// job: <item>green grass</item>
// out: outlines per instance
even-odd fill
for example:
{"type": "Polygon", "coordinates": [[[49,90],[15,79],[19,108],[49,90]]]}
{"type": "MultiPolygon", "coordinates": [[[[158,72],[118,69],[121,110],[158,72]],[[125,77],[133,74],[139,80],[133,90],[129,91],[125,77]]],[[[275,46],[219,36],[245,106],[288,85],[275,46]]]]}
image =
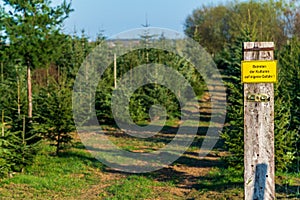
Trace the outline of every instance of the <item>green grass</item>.
{"type": "Polygon", "coordinates": [[[230,168],[226,169],[227,168],[214,168],[205,176],[200,178],[197,186],[201,192],[214,191],[220,192],[228,190],[231,191],[235,191],[235,194],[240,194],[243,190],[243,173],[242,171],[238,171],[234,169],[230,168]]]}
{"type": "MultiPolygon", "coordinates": [[[[79,193],[82,189],[99,182],[98,178],[94,174],[94,170],[100,170],[104,167],[100,163],[95,161],[88,153],[80,149],[74,148],[60,154],[60,156],[55,156],[44,153],[37,156],[33,165],[26,168],[24,174],[16,174],[13,178],[5,179],[0,182],[0,187],[12,185],[21,187],[25,185],[32,193],[32,190],[35,194],[42,193],[59,193],[62,197],[73,196],[79,193]]],[[[12,192],[6,193],[3,191],[0,196],[5,197],[18,198],[18,196],[10,196],[14,194],[12,192]]],[[[54,149],[46,145],[44,151],[48,151],[53,152],[54,149]]]]}
{"type": "Polygon", "coordinates": [[[121,179],[119,179],[112,174],[112,180],[101,180],[105,170],[104,166],[99,162],[90,156],[80,145],[76,148],[72,148],[62,153],[58,156],[53,155],[55,149],[49,146],[45,145],[42,153],[36,157],[35,161],[32,166],[28,166],[25,170],[23,174],[15,174],[12,178],[0,180],[0,199],[82,199],[86,191],[96,185],[101,186],[107,184],[96,196],[100,199],[146,199],[149,197],[161,196],[162,195],[167,199],[175,199],[167,193],[157,193],[156,187],[172,187],[172,185],[166,182],[160,182],[155,180],[149,176],[129,175],[123,175],[121,179]]]}
{"type": "MultiPolygon", "coordinates": [[[[0,199],[64,199],[103,199],[107,200],[128,199],[179,199],[234,199],[243,199],[243,172],[232,169],[227,169],[218,161],[220,167],[210,167],[209,172],[194,176],[188,175],[188,170],[190,166],[197,170],[199,162],[185,155],[174,163],[174,168],[169,168],[150,173],[133,175],[120,173],[106,168],[86,151],[81,143],[77,143],[76,147],[71,148],[63,152],[58,156],[54,156],[55,149],[45,144],[43,151],[36,158],[32,166],[26,167],[23,174],[14,174],[13,178],[0,180],[0,199]],[[189,190],[183,190],[182,184],[189,179],[193,179],[194,181],[189,190]],[[187,171],[184,173],[174,169],[181,166],[187,167],[187,171]]],[[[276,173],[276,186],[277,196],[281,199],[287,198],[292,199],[296,199],[300,197],[297,191],[300,185],[300,179],[298,174],[276,173]]],[[[131,144],[133,148],[141,147],[147,145],[145,142],[136,140],[131,144]]],[[[127,142],[124,146],[130,146],[130,139],[126,138],[127,142]]],[[[124,142],[124,138],[114,138],[120,142],[124,142]]],[[[215,165],[217,161],[205,161],[212,162],[211,166],[215,165]]],[[[190,154],[194,150],[194,147],[188,150],[190,154]]],[[[202,166],[202,170],[209,166],[202,166]]],[[[155,147],[155,143],[151,144],[155,147]]]]}
{"type": "Polygon", "coordinates": [[[163,186],[163,184],[142,176],[133,175],[133,176],[126,177],[128,178],[122,180],[116,181],[116,183],[106,189],[106,193],[99,196],[101,196],[105,199],[110,200],[118,200],[120,199],[127,200],[146,199],[150,197],[154,197],[155,195],[154,187],[163,186]]]}

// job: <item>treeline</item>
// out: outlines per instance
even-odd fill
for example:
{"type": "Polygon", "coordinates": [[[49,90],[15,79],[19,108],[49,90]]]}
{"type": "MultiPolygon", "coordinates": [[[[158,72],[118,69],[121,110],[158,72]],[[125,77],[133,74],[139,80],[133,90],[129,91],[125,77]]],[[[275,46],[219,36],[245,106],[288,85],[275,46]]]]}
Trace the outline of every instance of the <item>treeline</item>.
{"type": "Polygon", "coordinates": [[[282,48],[290,38],[300,36],[300,25],[299,0],[252,0],[243,2],[234,1],[216,6],[204,6],[201,8],[195,9],[191,15],[186,18],[185,25],[185,33],[196,40],[210,52],[214,55],[220,52],[227,46],[235,42],[241,35],[241,30],[247,30],[251,32],[251,41],[274,41],[278,50],[282,48]]]}
{"type": "Polygon", "coordinates": [[[222,133],[222,137],[225,141],[225,145],[231,154],[230,156],[225,158],[230,166],[240,169],[243,168],[243,146],[244,142],[243,137],[244,133],[243,126],[243,86],[240,80],[243,42],[264,41],[274,41],[276,47],[275,56],[279,63],[279,80],[275,87],[275,149],[276,171],[292,171],[297,172],[299,169],[299,136],[300,120],[299,115],[300,103],[299,105],[300,91],[299,87],[300,81],[300,51],[299,47],[300,43],[299,39],[300,35],[300,18],[299,1],[271,0],[258,0],[256,1],[238,2],[236,1],[223,5],[204,7],[197,9],[186,19],[185,28],[185,33],[196,40],[214,55],[215,61],[226,77],[224,80],[228,90],[227,121],[229,125],[222,133]]]}

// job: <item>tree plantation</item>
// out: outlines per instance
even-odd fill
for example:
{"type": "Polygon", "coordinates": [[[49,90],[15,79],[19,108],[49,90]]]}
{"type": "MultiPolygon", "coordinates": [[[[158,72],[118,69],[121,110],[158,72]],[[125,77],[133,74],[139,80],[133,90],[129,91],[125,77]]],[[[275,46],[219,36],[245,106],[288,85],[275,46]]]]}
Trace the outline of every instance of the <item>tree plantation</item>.
{"type": "MultiPolygon", "coordinates": [[[[276,192],[278,196],[299,199],[300,122],[300,2],[296,0],[263,0],[233,1],[213,6],[198,7],[185,19],[184,30],[185,35],[200,44],[211,56],[222,77],[222,82],[226,88],[226,120],[218,142],[207,158],[200,160],[198,153],[212,118],[209,88],[203,77],[189,59],[163,49],[147,48],[151,42],[167,45],[172,42],[163,35],[152,35],[146,31],[137,38],[119,43],[115,40],[107,39],[101,31],[95,40],[91,40],[84,31],[70,35],[63,32],[65,20],[75,11],[67,0],[56,6],[49,0],[3,0],[3,6],[0,6],[0,178],[0,199],[45,199],[44,193],[51,199],[239,199],[243,198],[244,142],[244,108],[243,84],[241,80],[241,63],[243,59],[243,42],[271,41],[275,43],[275,59],[278,65],[278,81],[274,84],[275,90],[275,148],[276,192]],[[110,63],[104,71],[94,93],[83,93],[82,106],[86,99],[93,97],[94,104],[78,108],[84,114],[84,109],[95,110],[97,119],[106,135],[120,148],[133,153],[148,153],[161,149],[171,142],[175,136],[182,119],[180,98],[189,97],[189,94],[176,94],[165,86],[156,83],[144,85],[134,91],[126,108],[133,122],[143,127],[154,121],[162,121],[164,117],[167,121],[156,137],[140,139],[125,135],[117,126],[115,114],[119,116],[118,120],[128,123],[128,118],[122,118],[122,109],[112,112],[112,99],[119,79],[127,74],[130,78],[129,82],[141,77],[132,70],[138,66],[149,66],[153,63],[171,67],[189,82],[196,96],[189,115],[200,111],[197,136],[185,154],[170,166],[156,172],[135,175],[117,172],[103,165],[87,152],[77,133],[73,115],[72,98],[74,94],[74,84],[80,68],[98,46],[110,50],[132,45],[137,42],[144,47],[117,57],[111,52],[95,62],[110,63]],[[164,107],[167,116],[160,116],[160,106],[164,107]]],[[[167,78],[162,74],[154,72],[142,81],[146,82],[155,78],[163,80],[167,78]]],[[[83,124],[90,124],[90,118],[81,114],[79,121],[83,124]]],[[[269,72],[264,66],[254,66],[261,74],[269,72]]],[[[179,89],[187,87],[176,80],[171,85],[179,89]]],[[[121,87],[123,95],[127,97],[129,92],[121,87]]],[[[179,44],[177,49],[184,49],[179,44]]]]}

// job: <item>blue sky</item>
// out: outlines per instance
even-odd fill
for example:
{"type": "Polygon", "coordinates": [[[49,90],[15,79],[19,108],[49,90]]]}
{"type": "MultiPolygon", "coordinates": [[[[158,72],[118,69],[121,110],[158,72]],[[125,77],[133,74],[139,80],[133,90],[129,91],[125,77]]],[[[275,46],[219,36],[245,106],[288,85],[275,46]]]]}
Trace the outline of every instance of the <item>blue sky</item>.
{"type": "MultiPolygon", "coordinates": [[[[124,31],[136,28],[141,28],[146,22],[146,15],[150,25],[154,27],[168,28],[182,33],[185,19],[195,9],[202,6],[203,4],[208,5],[215,5],[221,2],[226,2],[226,0],[216,0],[212,1],[198,0],[73,0],[72,4],[74,9],[74,11],[65,23],[65,33],[73,33],[75,28],[79,33],[83,29],[85,30],[87,35],[93,38],[101,31],[104,31],[104,35],[110,37],[124,31]]],[[[53,0],[53,3],[61,2],[61,0],[53,0]]]]}
{"type": "MultiPolygon", "coordinates": [[[[230,0],[72,0],[72,7],[75,10],[65,22],[64,33],[73,34],[75,29],[79,34],[83,28],[87,35],[93,40],[101,30],[106,37],[111,37],[122,32],[137,28],[141,28],[146,22],[147,17],[150,26],[170,29],[178,32],[183,33],[185,19],[186,19],[188,15],[192,14],[193,10],[202,6],[203,5],[217,5],[220,3],[225,3],[230,0]]],[[[62,0],[51,0],[53,4],[51,5],[56,5],[64,1],[62,0]]],[[[2,0],[0,0],[0,4],[4,4],[2,0]]],[[[70,2],[71,0],[66,0],[70,2]]]]}

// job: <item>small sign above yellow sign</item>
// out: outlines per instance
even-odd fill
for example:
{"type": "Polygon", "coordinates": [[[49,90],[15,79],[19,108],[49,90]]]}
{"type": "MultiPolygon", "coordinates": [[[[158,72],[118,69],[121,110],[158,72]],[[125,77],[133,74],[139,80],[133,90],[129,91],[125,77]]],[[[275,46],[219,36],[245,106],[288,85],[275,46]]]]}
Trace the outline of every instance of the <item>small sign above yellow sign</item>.
{"type": "Polygon", "coordinates": [[[260,61],[254,60],[256,61],[242,61],[242,75],[241,80],[242,78],[242,83],[273,83],[277,82],[277,61],[260,61]]]}

